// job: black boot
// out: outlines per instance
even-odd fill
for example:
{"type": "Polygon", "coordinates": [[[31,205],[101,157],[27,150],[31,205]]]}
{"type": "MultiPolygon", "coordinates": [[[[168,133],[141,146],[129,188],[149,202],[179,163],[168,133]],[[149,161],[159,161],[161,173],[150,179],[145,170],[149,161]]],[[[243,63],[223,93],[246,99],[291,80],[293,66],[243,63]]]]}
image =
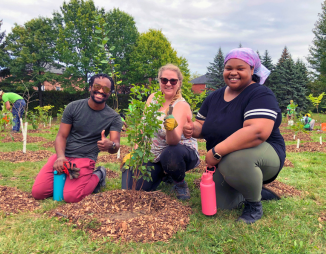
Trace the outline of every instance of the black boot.
{"type": "Polygon", "coordinates": [[[243,201],[243,202],[245,206],[241,216],[236,220],[238,221],[242,221],[248,224],[251,224],[262,218],[263,212],[263,211],[261,202],[255,202],[243,201]]]}
{"type": "Polygon", "coordinates": [[[93,192],[94,193],[99,193],[102,186],[103,188],[106,184],[106,171],[105,167],[101,166],[100,166],[98,167],[97,167],[93,174],[97,175],[99,179],[99,181],[93,192]]]}
{"type": "Polygon", "coordinates": [[[281,198],[281,197],[270,189],[266,187],[263,186],[262,188],[261,195],[262,196],[261,200],[280,200],[281,198]]]}

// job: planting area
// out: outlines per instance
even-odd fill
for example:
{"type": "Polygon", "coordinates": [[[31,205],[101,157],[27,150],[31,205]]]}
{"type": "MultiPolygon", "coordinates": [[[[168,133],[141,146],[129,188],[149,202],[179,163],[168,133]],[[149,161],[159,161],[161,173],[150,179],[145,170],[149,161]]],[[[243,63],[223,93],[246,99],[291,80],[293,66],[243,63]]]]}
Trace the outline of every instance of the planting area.
{"type": "MultiPolygon", "coordinates": [[[[22,153],[22,133],[9,134],[8,129],[0,134],[0,253],[135,253],[326,253],[326,166],[326,134],[316,130],[309,132],[294,133],[284,122],[281,128],[287,147],[287,158],[285,164],[276,181],[266,185],[282,197],[279,201],[263,201],[264,214],[262,219],[252,225],[236,222],[242,210],[223,211],[218,209],[217,214],[208,218],[201,213],[201,205],[199,185],[201,176],[205,169],[205,140],[199,140],[201,162],[198,167],[187,172],[186,179],[190,188],[191,196],[190,201],[178,201],[170,191],[172,185],[162,183],[154,193],[122,191],[120,166],[121,160],[132,149],[128,146],[126,134],[122,135],[120,157],[100,152],[96,166],[105,166],[107,173],[107,185],[100,193],[91,195],[78,203],[53,202],[52,198],[40,201],[34,200],[31,194],[32,185],[37,174],[54,150],[54,141],[59,125],[27,132],[27,154],[22,153]],[[301,140],[297,149],[297,137],[301,140]]],[[[326,115],[321,115],[322,119],[326,122],[326,115]]]]}

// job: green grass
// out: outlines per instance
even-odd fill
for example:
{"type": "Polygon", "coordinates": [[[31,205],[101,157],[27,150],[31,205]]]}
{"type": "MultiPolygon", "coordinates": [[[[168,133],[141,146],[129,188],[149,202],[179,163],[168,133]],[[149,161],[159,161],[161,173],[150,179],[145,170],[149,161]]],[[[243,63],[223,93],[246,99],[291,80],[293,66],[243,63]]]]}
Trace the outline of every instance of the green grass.
{"type": "MultiPolygon", "coordinates": [[[[294,164],[294,168],[283,168],[277,180],[292,186],[304,193],[303,197],[293,197],[283,198],[279,201],[263,202],[264,217],[253,225],[247,225],[235,222],[241,212],[240,210],[224,211],[218,210],[216,215],[208,218],[201,213],[200,193],[193,183],[194,179],[199,178],[201,174],[194,172],[186,175],[186,180],[189,184],[192,196],[190,200],[182,203],[191,205],[193,212],[190,217],[190,222],[186,230],[178,232],[168,243],[158,242],[149,244],[137,243],[111,243],[108,238],[92,240],[88,234],[75,228],[74,225],[67,225],[64,219],[50,218],[45,212],[63,204],[63,202],[53,202],[50,198],[41,202],[41,208],[33,212],[25,212],[15,215],[7,216],[0,212],[0,253],[160,253],[326,253],[326,223],[317,221],[321,213],[326,211],[326,169],[325,165],[326,154],[306,152],[302,153],[288,153],[287,158],[294,164]]],[[[15,186],[21,190],[30,192],[36,175],[46,161],[38,162],[13,163],[5,161],[0,161],[0,185],[15,186]]],[[[0,143],[0,152],[22,150],[22,143],[0,143]]],[[[104,191],[119,189],[121,185],[121,179],[110,179],[104,191]]],[[[29,134],[35,136],[41,136],[53,141],[57,131],[57,126],[53,126],[51,133],[29,134]]],[[[98,163],[117,172],[121,175],[118,164],[98,163]]],[[[44,149],[41,142],[27,145],[27,150],[44,149]]],[[[326,143],[326,135],[315,132],[313,136],[314,141],[319,141],[319,135],[326,143]]],[[[169,188],[161,185],[162,191],[168,192],[169,188]]],[[[127,145],[127,138],[122,138],[121,143],[127,145]]],[[[199,143],[200,149],[205,149],[205,143],[199,143]]],[[[326,122],[326,115],[321,115],[323,122],[326,122]]],[[[297,143],[292,141],[287,144],[297,143]]]]}

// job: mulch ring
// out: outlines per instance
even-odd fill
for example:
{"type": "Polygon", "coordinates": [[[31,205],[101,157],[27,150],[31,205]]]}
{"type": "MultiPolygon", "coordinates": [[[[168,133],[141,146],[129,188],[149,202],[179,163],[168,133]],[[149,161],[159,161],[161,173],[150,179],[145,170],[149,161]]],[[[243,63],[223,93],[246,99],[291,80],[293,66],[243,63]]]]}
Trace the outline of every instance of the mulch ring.
{"type": "MultiPolygon", "coordinates": [[[[10,133],[7,137],[0,141],[4,143],[11,142],[23,142],[23,137],[22,133],[10,133]]],[[[47,141],[48,140],[43,137],[41,137],[29,136],[27,134],[27,143],[34,143],[43,141],[47,141]]]]}
{"type": "Polygon", "coordinates": [[[109,179],[115,178],[119,178],[119,173],[118,173],[107,168],[106,169],[106,174],[109,179]]]}
{"type": "Polygon", "coordinates": [[[34,162],[41,161],[47,159],[54,153],[46,150],[40,150],[38,151],[26,151],[25,155],[22,151],[6,152],[1,152],[0,155],[0,160],[13,162],[17,163],[26,162],[26,161],[30,162],[34,162]]]}
{"type": "Polygon", "coordinates": [[[27,193],[19,190],[17,188],[5,186],[0,186],[0,212],[4,212],[8,215],[12,213],[16,214],[21,211],[32,211],[38,208],[40,204],[32,197],[31,193],[27,193]]]}
{"type": "Polygon", "coordinates": [[[185,172],[187,173],[202,173],[206,171],[206,162],[204,160],[200,160],[200,164],[195,168],[188,171],[185,172]]]}
{"type": "Polygon", "coordinates": [[[299,149],[298,147],[297,149],[297,145],[286,145],[286,152],[306,152],[304,151],[311,152],[326,152],[326,143],[324,142],[323,141],[322,145],[318,142],[308,142],[306,143],[300,143],[299,149]]]}
{"type": "Polygon", "coordinates": [[[54,148],[55,147],[54,144],[55,146],[55,141],[50,141],[48,142],[43,144],[42,147],[47,148],[54,148]]]}
{"type": "Polygon", "coordinates": [[[112,154],[101,152],[98,157],[97,162],[112,163],[121,163],[122,160],[124,156],[131,152],[131,147],[125,145],[121,145],[120,148],[120,157],[121,158],[117,159],[117,154],[112,154]],[[106,155],[101,155],[104,154],[106,155]]]}
{"type": "Polygon", "coordinates": [[[136,192],[132,195],[132,191],[120,190],[115,190],[104,192],[88,196],[81,202],[63,205],[48,213],[52,216],[63,217],[69,220],[68,225],[74,224],[78,228],[86,231],[90,233],[93,239],[101,239],[104,237],[112,237],[113,242],[151,242],[162,241],[167,242],[178,230],[186,228],[189,222],[189,216],[191,212],[191,208],[183,205],[178,201],[173,199],[161,192],[136,192]],[[133,212],[130,211],[130,202],[134,200],[133,212]]]}
{"type": "Polygon", "coordinates": [[[26,131],[29,133],[49,133],[51,132],[47,130],[37,129],[35,130],[33,129],[26,131]]]}
{"type": "MultiPolygon", "coordinates": [[[[291,186],[275,180],[271,183],[265,185],[263,186],[267,187],[272,190],[280,196],[283,197],[294,196],[298,196],[302,195],[301,191],[298,190],[291,186]]],[[[199,189],[200,188],[200,184],[201,178],[197,179],[195,179],[194,182],[195,186],[199,189]]]]}
{"type": "Polygon", "coordinates": [[[300,139],[300,141],[309,141],[313,140],[311,138],[311,133],[306,133],[300,132],[295,136],[295,140],[294,138],[294,133],[287,133],[282,135],[285,141],[296,141],[298,139],[300,139]]]}
{"type": "Polygon", "coordinates": [[[285,159],[284,166],[285,167],[294,167],[294,164],[290,161],[287,159],[285,159]]]}

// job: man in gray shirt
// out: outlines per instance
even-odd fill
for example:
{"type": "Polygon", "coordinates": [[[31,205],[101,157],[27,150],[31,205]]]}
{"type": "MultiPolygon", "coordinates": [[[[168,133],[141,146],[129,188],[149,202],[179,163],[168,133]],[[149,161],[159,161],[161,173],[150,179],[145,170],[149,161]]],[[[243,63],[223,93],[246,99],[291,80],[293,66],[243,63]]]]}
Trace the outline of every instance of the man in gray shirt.
{"type": "Polygon", "coordinates": [[[80,174],[78,178],[74,179],[66,178],[63,195],[65,202],[78,202],[88,195],[94,192],[99,192],[101,186],[105,186],[106,171],[104,167],[99,167],[94,171],[97,156],[100,151],[106,151],[112,154],[118,152],[120,145],[120,132],[123,124],[119,114],[105,104],[114,88],[114,84],[113,79],[105,74],[98,74],[91,77],[89,82],[90,98],[76,101],[69,103],[64,111],[62,119],[55,143],[56,154],[52,155],[37,176],[32,189],[32,194],[35,199],[44,199],[53,195],[53,172],[55,169],[58,173],[62,173],[64,169],[64,162],[68,161],[75,164],[80,170],[80,174]],[[109,134],[109,139],[105,137],[109,134]]]}

